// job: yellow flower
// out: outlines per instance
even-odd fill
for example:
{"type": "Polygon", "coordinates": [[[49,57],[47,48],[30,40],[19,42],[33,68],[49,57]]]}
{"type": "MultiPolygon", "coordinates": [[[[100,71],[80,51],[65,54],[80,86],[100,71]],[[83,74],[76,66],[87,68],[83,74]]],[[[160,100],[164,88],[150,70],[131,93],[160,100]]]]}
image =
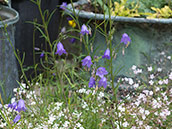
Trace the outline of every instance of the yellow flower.
{"type": "Polygon", "coordinates": [[[69,20],[68,23],[71,27],[75,28],[76,26],[76,24],[74,20],[69,20]]]}

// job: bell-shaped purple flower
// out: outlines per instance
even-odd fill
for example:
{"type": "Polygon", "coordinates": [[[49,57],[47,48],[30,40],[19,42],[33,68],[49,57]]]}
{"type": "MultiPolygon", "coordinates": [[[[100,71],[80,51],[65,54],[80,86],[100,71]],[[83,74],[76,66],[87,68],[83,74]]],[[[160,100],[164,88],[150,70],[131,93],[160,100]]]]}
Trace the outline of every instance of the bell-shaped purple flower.
{"type": "Polygon", "coordinates": [[[131,41],[130,37],[125,33],[122,35],[121,42],[122,43],[124,43],[126,45],[130,43],[131,41]]]}
{"type": "Polygon", "coordinates": [[[23,99],[21,99],[18,101],[17,110],[19,112],[23,110],[24,111],[28,108],[25,107],[25,103],[23,99]]]}
{"type": "Polygon", "coordinates": [[[99,67],[96,72],[96,75],[100,77],[100,78],[105,77],[103,76],[108,74],[108,73],[104,67],[99,67]]]}
{"type": "Polygon", "coordinates": [[[96,87],[96,83],[94,77],[91,77],[89,81],[89,88],[91,88],[96,87]]]}
{"type": "Polygon", "coordinates": [[[80,34],[85,35],[86,33],[89,34],[89,31],[86,25],[84,23],[81,28],[81,30],[80,34]]]}
{"type": "Polygon", "coordinates": [[[60,9],[65,10],[67,6],[67,2],[63,2],[60,6],[60,9]]]}
{"type": "Polygon", "coordinates": [[[61,42],[60,41],[57,45],[57,52],[54,54],[58,54],[60,57],[63,53],[66,54],[67,54],[66,51],[63,46],[61,42]]]}
{"type": "Polygon", "coordinates": [[[18,114],[13,121],[15,123],[17,123],[21,118],[20,114],[18,114]]]}
{"type": "Polygon", "coordinates": [[[104,58],[110,59],[110,51],[108,47],[106,50],[107,51],[105,51],[103,56],[101,57],[104,58]]]}
{"type": "Polygon", "coordinates": [[[104,86],[102,87],[106,88],[107,86],[107,79],[104,77],[103,77],[99,80],[98,85],[98,87],[104,86]]]}
{"type": "Polygon", "coordinates": [[[76,41],[76,38],[71,38],[70,41],[72,44],[76,41]]]}
{"type": "Polygon", "coordinates": [[[92,57],[89,56],[85,57],[82,61],[82,66],[88,66],[86,67],[90,68],[92,64],[91,58],[92,57]]]}
{"type": "Polygon", "coordinates": [[[43,58],[44,57],[44,53],[43,51],[40,55],[40,58],[43,58]]]}
{"type": "Polygon", "coordinates": [[[16,109],[17,106],[17,102],[13,102],[12,104],[8,104],[8,107],[12,108],[13,110],[16,109]]]}

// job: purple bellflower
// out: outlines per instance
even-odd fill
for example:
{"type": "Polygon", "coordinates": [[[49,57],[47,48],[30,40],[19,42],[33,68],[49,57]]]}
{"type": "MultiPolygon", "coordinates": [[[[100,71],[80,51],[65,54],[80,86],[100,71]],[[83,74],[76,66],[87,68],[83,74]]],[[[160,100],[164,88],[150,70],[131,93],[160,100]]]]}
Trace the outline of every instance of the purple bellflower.
{"type": "Polygon", "coordinates": [[[110,59],[110,51],[108,47],[106,50],[107,51],[105,51],[103,56],[101,57],[104,58],[110,59]]]}
{"type": "Polygon", "coordinates": [[[96,75],[100,77],[100,78],[105,77],[103,76],[108,74],[108,73],[104,67],[99,67],[96,72],[96,75]]]}
{"type": "Polygon", "coordinates": [[[54,54],[58,54],[60,57],[63,53],[66,54],[67,54],[66,51],[63,46],[61,42],[60,41],[57,45],[57,52],[54,54]]]}
{"type": "Polygon", "coordinates": [[[84,23],[81,28],[81,30],[80,34],[85,35],[86,33],[89,34],[89,31],[86,25],[84,23]]]}
{"type": "Polygon", "coordinates": [[[15,123],[17,123],[21,118],[20,114],[18,114],[13,121],[15,123]]]}
{"type": "Polygon", "coordinates": [[[73,43],[77,40],[75,38],[71,38],[70,41],[72,43],[73,43]]]}
{"type": "Polygon", "coordinates": [[[25,100],[21,99],[18,101],[17,110],[19,112],[23,110],[24,112],[27,108],[26,109],[24,101],[25,100]]]}
{"type": "Polygon", "coordinates": [[[89,56],[85,57],[82,61],[82,66],[88,66],[86,67],[90,68],[92,64],[91,58],[92,57],[89,56]]]}
{"type": "Polygon", "coordinates": [[[67,6],[67,4],[68,3],[64,2],[60,5],[60,9],[65,10],[67,6]]]}
{"type": "Polygon", "coordinates": [[[91,77],[89,81],[89,88],[97,87],[96,86],[96,85],[94,77],[91,77]]]}
{"type": "Polygon", "coordinates": [[[125,43],[123,44],[128,45],[131,41],[130,37],[125,33],[122,35],[121,42],[121,43],[125,43]]]}
{"type": "Polygon", "coordinates": [[[17,102],[13,102],[12,104],[8,104],[8,107],[14,109],[12,110],[16,109],[17,105],[17,102]]]}
{"type": "Polygon", "coordinates": [[[106,88],[107,86],[107,79],[104,77],[103,77],[99,80],[98,85],[98,87],[104,86],[102,87],[106,88]]]}
{"type": "Polygon", "coordinates": [[[43,51],[40,55],[40,58],[43,58],[44,57],[44,53],[43,51]]]}

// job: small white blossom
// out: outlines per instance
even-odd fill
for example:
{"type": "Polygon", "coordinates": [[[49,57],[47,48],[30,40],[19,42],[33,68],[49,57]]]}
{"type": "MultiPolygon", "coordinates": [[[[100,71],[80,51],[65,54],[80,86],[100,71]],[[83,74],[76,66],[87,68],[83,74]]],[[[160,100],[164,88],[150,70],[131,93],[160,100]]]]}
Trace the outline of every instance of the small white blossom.
{"type": "Polygon", "coordinates": [[[153,70],[152,66],[151,66],[146,69],[150,72],[153,70]]]}

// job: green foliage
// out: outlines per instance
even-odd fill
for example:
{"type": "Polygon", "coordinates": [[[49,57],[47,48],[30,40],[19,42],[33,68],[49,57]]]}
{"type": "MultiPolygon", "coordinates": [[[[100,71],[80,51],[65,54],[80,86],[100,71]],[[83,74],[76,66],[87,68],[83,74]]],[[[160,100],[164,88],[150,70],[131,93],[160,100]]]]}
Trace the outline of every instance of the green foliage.
{"type": "Polygon", "coordinates": [[[114,8],[111,9],[112,15],[117,16],[121,16],[132,17],[136,17],[140,16],[139,11],[138,13],[138,8],[139,8],[138,4],[133,3],[133,2],[129,5],[127,4],[127,0],[121,0],[120,4],[119,2],[114,2],[114,8]]]}
{"type": "Polygon", "coordinates": [[[149,16],[147,17],[148,19],[153,18],[171,18],[172,16],[172,11],[170,7],[171,3],[170,1],[162,0],[153,1],[147,0],[114,0],[114,7],[115,8],[111,9],[112,15],[117,16],[133,17],[137,17],[139,16],[143,17],[144,16],[149,16]]]}
{"type": "Polygon", "coordinates": [[[160,8],[151,7],[152,10],[156,12],[152,14],[151,13],[147,15],[149,16],[147,17],[148,19],[155,18],[172,18],[172,9],[169,8],[169,6],[164,6],[163,8],[159,9],[160,8]]]}

